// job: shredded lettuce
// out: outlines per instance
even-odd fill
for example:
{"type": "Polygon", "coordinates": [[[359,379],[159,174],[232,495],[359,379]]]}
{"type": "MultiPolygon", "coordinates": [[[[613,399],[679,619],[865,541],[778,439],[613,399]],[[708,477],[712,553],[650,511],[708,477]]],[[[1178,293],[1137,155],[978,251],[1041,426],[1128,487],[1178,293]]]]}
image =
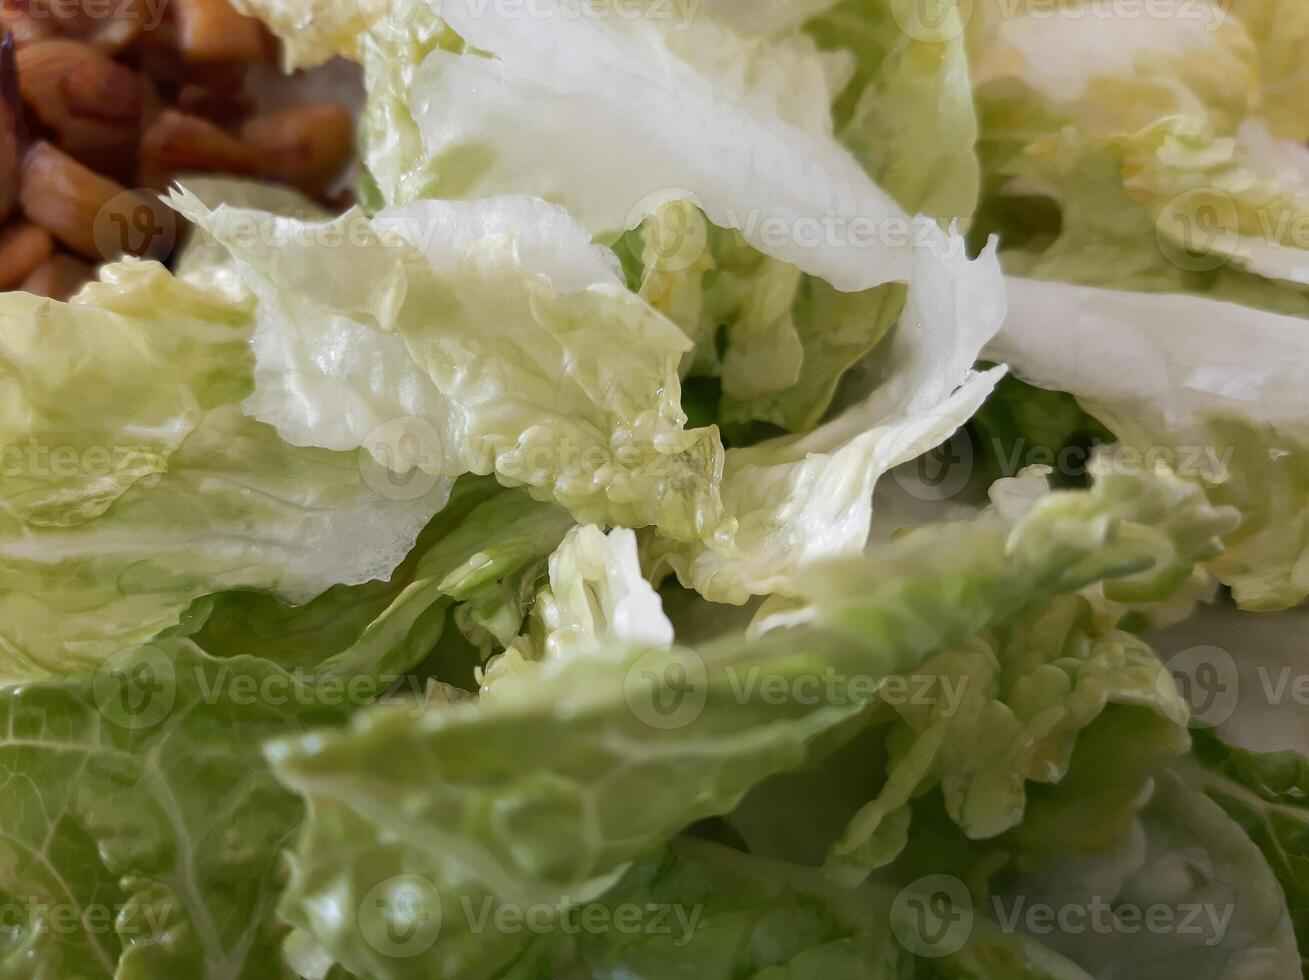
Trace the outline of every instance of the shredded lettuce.
{"type": "Polygon", "coordinates": [[[186,224],[169,262],[112,261],[70,302],[0,295],[0,980],[1172,980],[1287,980],[1309,964],[1309,728],[1303,659],[1309,579],[1309,14],[1301,1],[902,0],[233,0],[275,34],[287,69],[350,58],[362,68],[357,177],[350,207],[251,181],[187,177],[166,196],[186,224]]]}

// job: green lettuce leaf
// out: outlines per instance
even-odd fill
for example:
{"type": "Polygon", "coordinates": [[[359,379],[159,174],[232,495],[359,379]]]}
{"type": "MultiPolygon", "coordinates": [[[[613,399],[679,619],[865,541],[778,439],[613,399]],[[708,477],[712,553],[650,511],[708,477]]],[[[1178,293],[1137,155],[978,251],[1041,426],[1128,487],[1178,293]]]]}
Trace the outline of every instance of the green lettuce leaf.
{"type": "Polygon", "coordinates": [[[739,230],[752,247],[849,291],[904,279],[912,233],[910,216],[868,176],[833,134],[829,105],[848,75],[848,57],[819,52],[811,39],[798,33],[766,41],[741,35],[702,12],[679,19],[657,16],[586,16],[575,0],[547,0],[533,18],[460,0],[442,7],[442,17],[471,47],[494,57],[433,51],[413,83],[410,107],[422,133],[424,155],[441,178],[434,193],[467,198],[526,193],[560,203],[594,233],[610,241],[671,200],[690,200],[718,227],[739,230]],[[888,223],[903,233],[892,242],[888,223]]]}
{"type": "Polygon", "coordinates": [[[61,348],[104,352],[103,359],[86,361],[88,397],[56,405],[45,401],[37,381],[28,386],[43,412],[26,413],[18,444],[48,451],[47,461],[20,471],[17,514],[0,509],[0,678],[10,680],[90,671],[116,650],[143,642],[176,625],[195,598],[232,589],[265,590],[293,603],[304,603],[333,586],[386,578],[412,545],[419,530],[446,499],[448,483],[433,482],[422,494],[402,495],[377,490],[355,456],[287,445],[272,428],[242,416],[238,403],[251,389],[250,310],[221,292],[175,279],[156,264],[132,261],[110,266],[79,303],[63,305],[14,292],[2,301],[15,314],[0,321],[0,338],[19,349],[53,323],[62,332],[61,348]],[[162,450],[145,479],[130,465],[114,474],[113,447],[143,438],[162,450]],[[106,479],[98,448],[109,456],[110,477],[106,479]],[[51,446],[44,441],[66,435],[68,444],[51,446]],[[139,421],[124,406],[142,406],[139,421]]]}
{"type": "Polygon", "coordinates": [[[754,980],[813,980],[835,976],[858,976],[878,980],[910,977],[1049,980],[1086,980],[1081,971],[1022,936],[1008,935],[968,909],[955,909],[961,927],[925,956],[915,957],[915,927],[904,913],[914,898],[882,884],[849,891],[833,886],[809,869],[755,857],[701,840],[684,839],[656,856],[635,864],[622,881],[599,901],[573,910],[566,921],[578,927],[571,947],[555,954],[552,966],[557,977],[688,975],[706,978],[750,977],[754,980]],[[585,922],[608,923],[639,906],[646,914],[632,926],[587,930],[585,922]]]}
{"type": "Polygon", "coordinates": [[[1141,208],[1153,224],[1150,234],[1164,258],[1184,271],[1209,271],[1230,264],[1268,278],[1300,285],[1309,284],[1309,254],[1302,231],[1309,213],[1309,154],[1283,94],[1300,83],[1285,72],[1285,52],[1305,43],[1309,22],[1261,0],[1235,5],[1168,0],[1146,19],[1089,3],[1070,3],[1041,16],[1026,10],[982,17],[974,27],[974,77],[982,109],[984,141],[1006,154],[1036,154],[1050,168],[1067,152],[1059,131],[1068,126],[1096,146],[1110,149],[1118,171],[1111,179],[1131,201],[1124,213],[1141,208]]]}
{"type": "Polygon", "coordinates": [[[273,426],[291,443],[341,450],[364,448],[376,460],[379,480],[393,473],[399,493],[466,473],[490,474],[565,505],[579,520],[639,526],[655,523],[673,537],[718,536],[722,519],[715,492],[722,449],[714,429],[685,430],[676,365],[689,343],[678,329],[622,287],[610,252],[591,245],[585,232],[560,209],[531,198],[506,198],[474,203],[421,201],[385,212],[372,222],[356,210],[321,225],[226,207],[210,211],[193,198],[177,194],[173,203],[229,250],[256,296],[255,390],[245,409],[273,426]],[[326,346],[338,352],[330,361],[318,355],[326,346]]]}
{"type": "Polygon", "coordinates": [[[660,597],[641,574],[635,534],[627,528],[614,528],[606,534],[594,524],[571,528],[549,561],[548,582],[535,593],[527,632],[512,643],[504,655],[494,659],[482,679],[483,694],[494,696],[504,675],[535,669],[541,662],[592,653],[607,647],[665,648],[673,644],[673,627],[663,610],[660,597]]]}
{"type": "MultiPolygon", "coordinates": [[[[885,785],[874,800],[859,811],[829,855],[825,870],[840,882],[855,882],[897,857],[911,831],[911,801],[939,785],[948,815],[970,839],[995,837],[1017,826],[1025,815],[1027,783],[1057,783],[1066,778],[1078,736],[1112,703],[1151,709],[1173,725],[1186,718],[1187,708],[1155,653],[1141,640],[1117,630],[1097,631],[1089,603],[1079,597],[1067,597],[974,639],[968,647],[930,659],[902,683],[924,696],[889,700],[895,719],[886,737],[888,759],[885,785]]],[[[1184,737],[1176,750],[1186,751],[1184,737]]]]}
{"type": "Polygon", "coordinates": [[[194,614],[200,625],[189,634],[206,652],[216,656],[254,655],[268,659],[288,669],[326,674],[363,673],[395,679],[420,663],[436,644],[449,611],[460,627],[480,638],[490,630],[490,642],[502,649],[520,629],[526,599],[518,579],[534,584],[547,554],[573,523],[564,510],[533,500],[522,491],[502,489],[490,478],[466,478],[458,481],[448,503],[420,534],[413,550],[387,580],[332,588],[305,605],[293,606],[265,593],[229,592],[199,600],[194,614]]]}
{"type": "Polygon", "coordinates": [[[741,603],[753,594],[797,594],[799,572],[807,563],[860,552],[869,536],[874,485],[891,467],[916,458],[945,441],[975,412],[1005,370],[973,371],[974,362],[1003,319],[1005,302],[993,247],[970,262],[958,235],[933,228],[917,250],[903,312],[876,367],[873,388],[861,402],[809,433],[775,439],[726,452],[721,493],[727,514],[736,521],[735,554],[694,542],[650,540],[649,555],[655,566],[668,565],[683,583],[714,601],[741,603]]]}
{"type": "Polygon", "coordinates": [[[264,739],[341,721],[351,706],[342,692],[315,691],[274,665],[256,658],[210,659],[187,640],[171,639],[124,652],[91,676],[35,682],[0,692],[0,753],[8,784],[0,808],[0,892],[9,910],[0,947],[0,976],[46,980],[156,980],[184,976],[220,980],[264,980],[289,976],[281,964],[282,925],[273,912],[282,881],[280,850],[303,817],[304,802],[274,781],[259,749],[264,739]]]}
{"type": "Polygon", "coordinates": [[[498,680],[494,699],[414,714],[387,708],[358,715],[348,731],[277,741],[268,749],[279,777],[310,799],[312,815],[294,853],[292,885],[281,905],[283,915],[349,970],[375,977],[495,976],[527,953],[530,935],[478,929],[465,908],[567,907],[594,899],[614,885],[628,863],[697,819],[729,811],[755,782],[800,763],[813,740],[860,715],[888,675],[904,672],[1021,611],[1105,577],[1115,578],[1122,593],[1140,597],[1167,589],[1191,558],[1209,553],[1231,514],[1210,509],[1199,492],[1175,480],[1109,475],[1090,492],[1051,494],[1012,529],[998,520],[932,529],[906,538],[872,559],[855,559],[808,577],[818,602],[807,625],[769,632],[752,643],[733,637],[695,650],[611,650],[600,656],[567,656],[498,680]],[[775,688],[830,673],[869,681],[840,698],[776,697],[775,688]],[[412,916],[441,909],[439,936],[412,916]],[[396,941],[421,935],[427,939],[418,954],[396,941]],[[650,791],[676,780],[676,794],[650,791]],[[368,904],[380,888],[387,901],[368,904]],[[332,910],[359,909],[358,918],[332,910]]]}
{"type": "Polygon", "coordinates": [[[1309,965],[1309,764],[1303,755],[1291,750],[1258,753],[1225,743],[1208,728],[1194,731],[1195,755],[1202,768],[1190,774],[1191,783],[1222,808],[1224,812],[1236,822],[1261,853],[1281,889],[1298,946],[1301,972],[1309,965]]]}
{"type": "Polygon", "coordinates": [[[225,305],[216,297],[178,282],[155,263],[125,263],[109,267],[103,281],[72,304],[55,303],[27,293],[7,293],[0,304],[0,334],[3,338],[3,393],[0,397],[0,441],[6,456],[0,474],[0,508],[8,520],[35,527],[72,527],[97,518],[138,481],[157,481],[182,442],[199,426],[207,411],[230,400],[245,384],[248,308],[225,305]],[[81,351],[83,357],[67,358],[69,350],[81,351]]]}
{"type": "Polygon", "coordinates": [[[1042,387],[1070,393],[1134,453],[1134,466],[1147,467],[1160,460],[1208,487],[1215,501],[1238,508],[1243,524],[1225,538],[1226,550],[1209,568],[1233,590],[1243,608],[1284,609],[1309,596],[1309,415],[1298,393],[1304,388],[1309,336],[1301,319],[1186,295],[1158,295],[1009,278],[1010,315],[987,354],[1008,363],[1020,378],[1042,387]]]}

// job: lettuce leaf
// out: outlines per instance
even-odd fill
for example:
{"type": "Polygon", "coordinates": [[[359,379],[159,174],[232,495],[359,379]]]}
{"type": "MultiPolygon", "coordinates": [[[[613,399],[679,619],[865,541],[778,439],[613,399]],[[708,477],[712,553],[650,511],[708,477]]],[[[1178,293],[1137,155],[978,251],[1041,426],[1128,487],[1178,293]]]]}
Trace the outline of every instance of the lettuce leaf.
{"type": "Polygon", "coordinates": [[[936,230],[915,251],[915,262],[903,313],[877,366],[879,375],[872,391],[859,403],[813,431],[726,452],[721,492],[727,513],[736,521],[738,555],[696,544],[653,540],[648,548],[652,562],[672,568],[682,582],[714,601],[742,603],[752,594],[796,593],[799,569],[813,561],[859,552],[868,538],[872,516],[872,491],[878,479],[895,465],[917,457],[948,439],[978,408],[1005,370],[1001,367],[978,372],[972,367],[983,346],[1002,323],[1005,301],[993,247],[970,262],[959,235],[936,230]]]}
{"type": "Polygon", "coordinates": [[[1173,480],[1108,477],[1091,492],[1052,494],[1011,530],[998,520],[944,527],[912,535],[873,559],[852,559],[810,579],[818,604],[808,625],[771,632],[751,643],[733,637],[694,651],[615,648],[599,656],[567,656],[503,678],[493,699],[414,714],[389,708],[361,713],[346,731],[275,742],[268,749],[279,778],[311,799],[311,817],[295,850],[292,885],[281,906],[284,917],[347,968],[374,977],[495,976],[527,953],[527,934],[477,929],[466,908],[539,907],[558,910],[596,898],[614,885],[629,863],[697,818],[724,813],[762,778],[797,765],[814,739],[859,715],[886,676],[906,670],[1023,610],[1103,577],[1117,578],[1121,590],[1138,596],[1165,588],[1192,557],[1208,554],[1231,515],[1210,509],[1196,490],[1173,480]],[[760,678],[789,683],[830,672],[870,679],[867,692],[830,700],[770,696],[760,678]],[[378,941],[378,935],[415,936],[417,910],[434,917],[440,911],[439,937],[429,931],[420,957],[378,941]],[[330,911],[356,907],[378,889],[396,889],[390,900],[363,909],[359,921],[330,911]],[[676,779],[677,794],[648,791],[676,779]]]}
{"type": "Polygon", "coordinates": [[[470,472],[489,475],[565,505],[578,519],[641,526],[657,522],[672,537],[717,536],[722,519],[713,494],[722,448],[713,429],[685,430],[676,370],[687,341],[679,330],[621,286],[610,252],[590,244],[588,235],[561,210],[536,199],[509,198],[473,203],[422,201],[387,211],[371,222],[356,210],[321,225],[222,207],[212,211],[182,194],[174,204],[228,248],[257,298],[255,389],[245,408],[294,444],[367,450],[377,462],[378,480],[394,474],[397,493],[470,472]],[[261,228],[259,235],[242,235],[241,228],[261,228]]]}
{"type": "MultiPolygon", "coordinates": [[[[1067,776],[1079,735],[1112,703],[1144,707],[1174,726],[1188,711],[1155,653],[1143,641],[1119,630],[1100,631],[1092,624],[1090,606],[1084,599],[1067,597],[974,639],[967,647],[931,658],[903,682],[931,697],[893,701],[894,721],[886,736],[888,760],[885,785],[875,799],[858,812],[830,853],[824,869],[838,881],[853,883],[897,857],[911,830],[911,801],[939,785],[947,814],[969,839],[993,838],[1017,826],[1025,816],[1027,783],[1058,783],[1067,776]]],[[[1179,728],[1174,752],[1186,752],[1187,741],[1179,728]]]]}
{"type": "Polygon", "coordinates": [[[1301,285],[1309,283],[1303,228],[1309,211],[1309,156],[1283,96],[1299,83],[1285,72],[1285,50],[1304,43],[1309,27],[1302,16],[1276,11],[1263,1],[1235,4],[1164,2],[1147,19],[1088,3],[1064,4],[1045,16],[1028,12],[982,17],[974,30],[974,77],[985,121],[985,140],[1013,152],[1035,154],[1057,167],[1061,128],[1071,125],[1092,144],[1110,149],[1119,170],[1114,179],[1132,203],[1149,214],[1162,256],[1182,270],[1205,272],[1230,264],[1270,279],[1301,285]]]}
{"type": "Polygon", "coordinates": [[[1008,362],[1018,376],[1038,386],[1068,392],[1136,453],[1138,467],[1161,460],[1208,485],[1215,501],[1236,507],[1244,517],[1241,526],[1225,538],[1226,551],[1209,566],[1232,590],[1244,608],[1284,609],[1309,596],[1309,418],[1301,398],[1309,356],[1309,333],[1300,319],[1185,295],[1155,295],[1009,278],[1010,315],[987,353],[1008,362]]]}
{"type": "Polygon", "coordinates": [[[1259,753],[1225,743],[1208,728],[1195,731],[1195,756],[1201,768],[1189,772],[1190,784],[1216,803],[1246,834],[1268,864],[1267,870],[1278,882],[1299,950],[1300,970],[1309,962],[1309,917],[1304,870],[1309,842],[1309,804],[1305,803],[1309,765],[1304,756],[1292,750],[1259,753]]]}
{"type": "MultiPolygon", "coordinates": [[[[269,427],[242,416],[238,404],[250,389],[250,310],[222,293],[175,279],[156,264],[132,261],[108,267],[101,283],[87,289],[87,301],[64,305],[14,292],[5,296],[0,338],[20,351],[53,323],[61,333],[61,348],[105,352],[77,368],[95,395],[74,401],[46,399],[38,382],[14,387],[31,391],[33,411],[24,411],[14,438],[35,465],[19,465],[16,512],[0,510],[0,677],[11,680],[90,671],[111,654],[174,627],[195,598],[230,589],[265,590],[293,603],[304,603],[336,584],[356,584],[389,576],[448,493],[448,483],[437,482],[405,500],[375,490],[355,456],[289,446],[269,427]],[[159,452],[147,477],[134,460],[120,472],[114,451],[142,440],[159,452]],[[126,406],[140,406],[140,418],[126,406]]],[[[23,375],[20,363],[7,368],[16,382],[23,375]]]]}
{"type": "Polygon", "coordinates": [[[829,107],[834,79],[846,74],[801,34],[765,42],[742,36],[702,14],[676,24],[667,18],[586,16],[574,0],[545,0],[540,17],[522,18],[496,8],[459,0],[442,7],[443,18],[472,47],[494,57],[458,55],[438,50],[427,56],[412,89],[413,114],[423,134],[425,154],[442,177],[434,191],[446,197],[477,197],[523,192],[561,203],[597,236],[618,236],[671,200],[691,200],[718,227],[739,230],[752,247],[849,291],[906,278],[912,229],[910,215],[873,182],[833,135],[829,107]]]}
{"type": "Polygon", "coordinates": [[[286,930],[273,913],[281,878],[279,852],[304,814],[304,802],[273,780],[259,749],[263,739],[342,721],[351,707],[342,696],[315,690],[266,660],[248,657],[214,661],[184,639],[171,639],[123,652],[95,673],[72,679],[46,680],[0,691],[0,752],[8,783],[0,808],[0,892],[8,907],[0,975],[11,977],[150,980],[189,975],[214,980],[252,980],[286,976],[279,947],[286,930]]]}

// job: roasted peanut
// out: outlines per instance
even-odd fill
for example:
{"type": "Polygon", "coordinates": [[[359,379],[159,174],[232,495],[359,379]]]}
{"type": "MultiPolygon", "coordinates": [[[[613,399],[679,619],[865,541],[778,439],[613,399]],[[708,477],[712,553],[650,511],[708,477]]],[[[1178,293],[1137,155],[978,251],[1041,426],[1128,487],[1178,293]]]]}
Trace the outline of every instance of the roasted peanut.
{"type": "Polygon", "coordinates": [[[257,169],[255,157],[249,148],[221,129],[206,120],[169,109],[161,113],[144,134],[140,149],[141,182],[144,186],[163,188],[176,174],[201,171],[246,175],[254,174],[257,169]]]}
{"type": "Polygon", "coordinates": [[[17,83],[13,38],[4,34],[0,39],[0,221],[4,220],[12,211],[18,197],[20,174],[20,163],[19,159],[22,112],[17,83]]]}
{"type": "Polygon", "coordinates": [[[242,129],[242,139],[255,153],[261,176],[291,184],[312,195],[320,195],[329,181],[340,172],[350,156],[353,142],[351,117],[343,106],[333,103],[293,107],[264,114],[248,121],[242,129]]]}
{"type": "Polygon", "coordinates": [[[125,176],[131,172],[141,110],[140,86],[132,70],[105,57],[93,45],[79,41],[57,39],[37,42],[23,47],[17,55],[19,85],[24,99],[44,124],[55,132],[63,149],[94,168],[125,176]]]}
{"type": "Polygon", "coordinates": [[[96,26],[85,38],[99,50],[107,54],[113,55],[125,49],[137,39],[146,28],[152,14],[142,0],[114,0],[113,15],[96,26]]]}
{"type": "Polygon", "coordinates": [[[52,257],[30,274],[22,283],[19,288],[24,291],[64,302],[77,292],[83,285],[94,277],[93,269],[84,262],[65,254],[59,254],[52,257]]]}
{"type": "Polygon", "coordinates": [[[179,49],[189,61],[261,61],[270,55],[269,40],[258,20],[240,14],[225,0],[178,0],[176,10],[179,33],[179,49]]]}
{"type": "Polygon", "coordinates": [[[55,27],[48,22],[37,18],[22,6],[6,2],[0,2],[0,33],[9,32],[19,46],[55,36],[57,32],[55,27]]]}
{"type": "Polygon", "coordinates": [[[23,160],[20,202],[24,212],[31,221],[43,227],[68,247],[82,255],[92,259],[109,258],[114,256],[102,256],[96,246],[94,229],[97,216],[113,198],[123,193],[124,188],[116,182],[92,171],[44,140],[31,146],[23,160]]]}
{"type": "Polygon", "coordinates": [[[13,289],[53,254],[53,240],[46,230],[27,223],[16,223],[0,229],[0,290],[13,289]]]}

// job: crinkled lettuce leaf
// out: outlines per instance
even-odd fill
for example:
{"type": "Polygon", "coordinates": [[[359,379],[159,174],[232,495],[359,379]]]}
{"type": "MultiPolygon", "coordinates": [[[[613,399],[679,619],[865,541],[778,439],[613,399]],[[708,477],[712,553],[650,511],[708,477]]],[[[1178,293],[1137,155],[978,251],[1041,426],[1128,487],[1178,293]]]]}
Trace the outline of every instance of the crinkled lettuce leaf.
{"type": "Polygon", "coordinates": [[[423,137],[425,154],[442,177],[434,190],[445,197],[478,197],[523,192],[562,204],[598,236],[617,236],[672,200],[691,200],[718,227],[738,230],[752,246],[846,290],[864,289],[907,277],[911,216],[871,180],[833,134],[829,107],[835,81],[845,81],[847,58],[821,54],[806,35],[790,35],[770,41],[742,36],[702,12],[681,24],[667,17],[585,16],[576,0],[545,0],[540,16],[530,18],[463,0],[443,5],[442,17],[471,47],[492,57],[435,51],[426,58],[413,85],[411,105],[423,137]],[[902,233],[896,242],[888,225],[902,233]]]}
{"type": "Polygon", "coordinates": [[[255,389],[244,408],[294,444],[348,450],[362,447],[375,459],[378,480],[393,474],[398,492],[465,473],[495,474],[502,483],[526,485],[535,495],[560,502],[580,520],[639,526],[655,523],[673,537],[717,536],[723,523],[715,492],[722,449],[714,429],[686,430],[676,366],[688,343],[681,331],[621,285],[612,253],[590,243],[588,234],[558,207],[520,196],[472,203],[421,201],[384,212],[371,222],[356,210],[325,223],[308,223],[241,209],[208,210],[192,198],[176,196],[176,205],[229,249],[256,297],[255,389]]]}
{"type": "Polygon", "coordinates": [[[289,841],[304,813],[305,802],[273,780],[259,748],[264,739],[340,722],[350,710],[344,698],[317,691],[266,660],[249,656],[215,661],[185,639],[169,639],[126,651],[94,673],[75,678],[43,680],[0,691],[0,754],[7,782],[0,808],[0,891],[9,909],[0,948],[0,976],[44,980],[158,980],[182,976],[221,980],[265,980],[287,976],[279,947],[287,928],[274,915],[282,880],[280,849],[289,841]]]}
{"type": "MultiPolygon", "coordinates": [[[[1304,44],[1309,21],[1259,1],[1236,5],[1178,0],[1159,5],[1154,15],[1143,18],[1088,2],[1058,6],[1047,13],[989,6],[973,27],[973,72],[984,122],[984,142],[1008,154],[1031,154],[1056,168],[1068,145],[1059,130],[1070,126],[1094,145],[1110,149],[1118,172],[1114,177],[1131,204],[1148,214],[1161,256],[1183,271],[1208,272],[1229,264],[1270,279],[1301,285],[1309,282],[1309,264],[1302,232],[1309,209],[1309,155],[1281,95],[1299,83],[1285,72],[1284,49],[1304,44]]],[[[1039,191],[1040,178],[1021,187],[1039,191]]]]}
{"type": "Polygon", "coordinates": [[[504,655],[494,658],[482,679],[482,694],[494,696],[506,674],[535,669],[543,661],[590,654],[609,647],[635,647],[657,649],[670,646],[674,638],[673,626],[664,612],[660,596],[643,576],[639,560],[636,535],[628,528],[614,528],[607,533],[595,525],[582,525],[570,529],[548,561],[548,582],[535,592],[527,631],[511,643],[504,655]]]}
{"type": "Polygon", "coordinates": [[[1052,493],[1012,529],[999,519],[925,530],[869,559],[854,559],[809,577],[816,606],[807,625],[771,632],[752,642],[730,637],[697,650],[612,648],[602,656],[566,656],[502,678],[493,699],[417,713],[385,708],[358,714],[348,730],[274,742],[268,750],[279,777],[311,800],[311,816],[295,850],[291,886],[282,903],[282,914],[345,968],[375,977],[495,976],[526,955],[531,936],[478,929],[466,909],[537,906],[561,911],[604,894],[640,855],[697,819],[729,811],[755,782],[800,763],[812,741],[859,716],[886,676],[907,671],[1015,614],[1104,577],[1115,578],[1124,593],[1141,596],[1164,589],[1192,558],[1209,554],[1231,514],[1211,509],[1196,489],[1166,478],[1107,476],[1089,492],[1052,493]],[[870,678],[866,693],[831,700],[770,695],[774,684],[831,673],[870,678]],[[434,912],[439,905],[442,926],[418,957],[376,943],[380,929],[404,936],[416,908],[434,912]],[[356,908],[377,887],[402,890],[351,919],[332,910],[356,908]],[[653,791],[675,782],[678,792],[653,791]]]}
{"type": "MultiPolygon", "coordinates": [[[[1211,730],[1203,727],[1195,732],[1195,757],[1200,767],[1187,772],[1190,785],[1218,805],[1243,831],[1268,865],[1265,869],[1252,860],[1252,876],[1263,880],[1271,872],[1281,890],[1286,915],[1294,932],[1294,944],[1282,939],[1282,946],[1298,944],[1301,971],[1309,961],[1309,886],[1305,871],[1309,853],[1309,761],[1297,751],[1256,752],[1226,743],[1211,730]]],[[[1276,894],[1265,884],[1267,915],[1276,916],[1276,894]]]]}
{"type": "Polygon", "coordinates": [[[5,449],[0,474],[0,509],[8,520],[35,528],[73,527],[97,518],[137,482],[158,480],[181,443],[200,425],[207,411],[231,400],[245,385],[249,311],[178,282],[156,263],[124,263],[108,267],[103,280],[72,303],[54,303],[29,293],[6,293],[0,306],[3,384],[0,388],[0,443],[5,449]]]}
{"type": "MultiPolygon", "coordinates": [[[[855,882],[899,856],[911,831],[912,800],[939,785],[947,814],[971,840],[996,837],[1024,820],[1028,783],[1058,783],[1067,776],[1078,735],[1114,703],[1153,710],[1174,728],[1188,711],[1157,656],[1142,640],[1118,630],[1099,631],[1093,624],[1090,604],[1080,597],[1067,597],[979,636],[963,648],[931,658],[903,682],[924,696],[889,701],[895,719],[886,735],[886,780],[876,798],[859,811],[831,850],[824,868],[838,881],[855,882]]],[[[1174,750],[1184,752],[1188,745],[1183,735],[1174,750]]]]}
{"type": "Polygon", "coordinates": [[[969,261],[961,236],[932,227],[914,251],[911,292],[881,369],[881,382],[861,404],[803,438],[779,440],[726,454],[715,428],[686,429],[677,366],[690,344],[678,328],[622,285],[611,256],[560,209],[531,198],[500,198],[471,202],[421,201],[384,211],[371,222],[356,212],[320,225],[228,208],[211,211],[180,197],[179,207],[231,250],[256,297],[255,391],[245,408],[296,444],[369,451],[382,471],[409,481],[488,472],[565,506],[579,521],[655,528],[653,549],[688,583],[712,598],[733,602],[781,588],[804,562],[859,550],[869,531],[871,486],[884,471],[949,437],[974,411],[1001,371],[974,374],[970,366],[1004,314],[1001,279],[992,251],[969,261]],[[258,235],[238,234],[247,225],[261,229],[258,235]]]}
{"type": "Polygon", "coordinates": [[[727,451],[721,491],[727,513],[737,522],[736,555],[692,543],[651,541],[650,558],[675,570],[681,581],[712,600],[739,603],[756,594],[797,593],[799,569],[811,561],[859,552],[867,540],[872,518],[872,493],[877,480],[895,465],[915,458],[949,438],[976,411],[1005,369],[973,370],[975,360],[1004,317],[1003,285],[993,247],[974,260],[968,260],[960,235],[935,230],[917,251],[905,305],[886,352],[875,366],[879,373],[872,391],[862,401],[811,432],[727,451]]]}
{"type": "Polygon", "coordinates": [[[255,589],[302,604],[333,586],[386,578],[407,553],[420,529],[444,501],[449,486],[438,482],[406,500],[374,490],[356,456],[290,446],[270,427],[241,415],[239,404],[250,388],[250,310],[218,291],[173,278],[157,264],[132,261],[110,266],[77,304],[60,304],[15,292],[2,298],[11,315],[0,321],[0,339],[21,350],[51,325],[61,333],[61,349],[104,352],[76,369],[84,378],[87,397],[47,402],[35,377],[27,388],[40,411],[27,412],[12,437],[36,465],[22,466],[13,509],[0,510],[0,677],[10,680],[89,671],[118,649],[142,642],[175,625],[195,598],[230,589],[255,589]],[[142,441],[158,450],[149,474],[139,473],[132,457],[115,457],[114,448],[142,441]]]}
{"type": "Polygon", "coordinates": [[[389,578],[351,586],[337,585],[304,605],[291,605],[263,592],[228,592],[198,600],[192,614],[195,625],[188,634],[211,656],[256,655],[287,668],[325,675],[365,674],[396,679],[422,662],[439,639],[448,619],[485,645],[483,659],[493,646],[501,649],[518,633],[532,585],[541,573],[545,558],[573,523],[561,508],[533,500],[524,491],[500,488],[493,479],[466,477],[457,482],[448,502],[419,535],[415,547],[389,578]]]}
{"type": "Polygon", "coordinates": [[[1042,387],[1067,392],[1134,451],[1134,465],[1144,467],[1159,459],[1209,487],[1214,500],[1237,508],[1243,516],[1241,526],[1225,538],[1226,551],[1209,566],[1246,608],[1285,609],[1309,596],[1309,416],[1302,394],[1309,379],[1309,333],[1303,320],[1194,296],[1162,295],[1093,288],[1010,277],[1008,284],[1010,311],[1004,327],[988,347],[988,355],[1005,360],[1020,378],[1042,387]]]}

